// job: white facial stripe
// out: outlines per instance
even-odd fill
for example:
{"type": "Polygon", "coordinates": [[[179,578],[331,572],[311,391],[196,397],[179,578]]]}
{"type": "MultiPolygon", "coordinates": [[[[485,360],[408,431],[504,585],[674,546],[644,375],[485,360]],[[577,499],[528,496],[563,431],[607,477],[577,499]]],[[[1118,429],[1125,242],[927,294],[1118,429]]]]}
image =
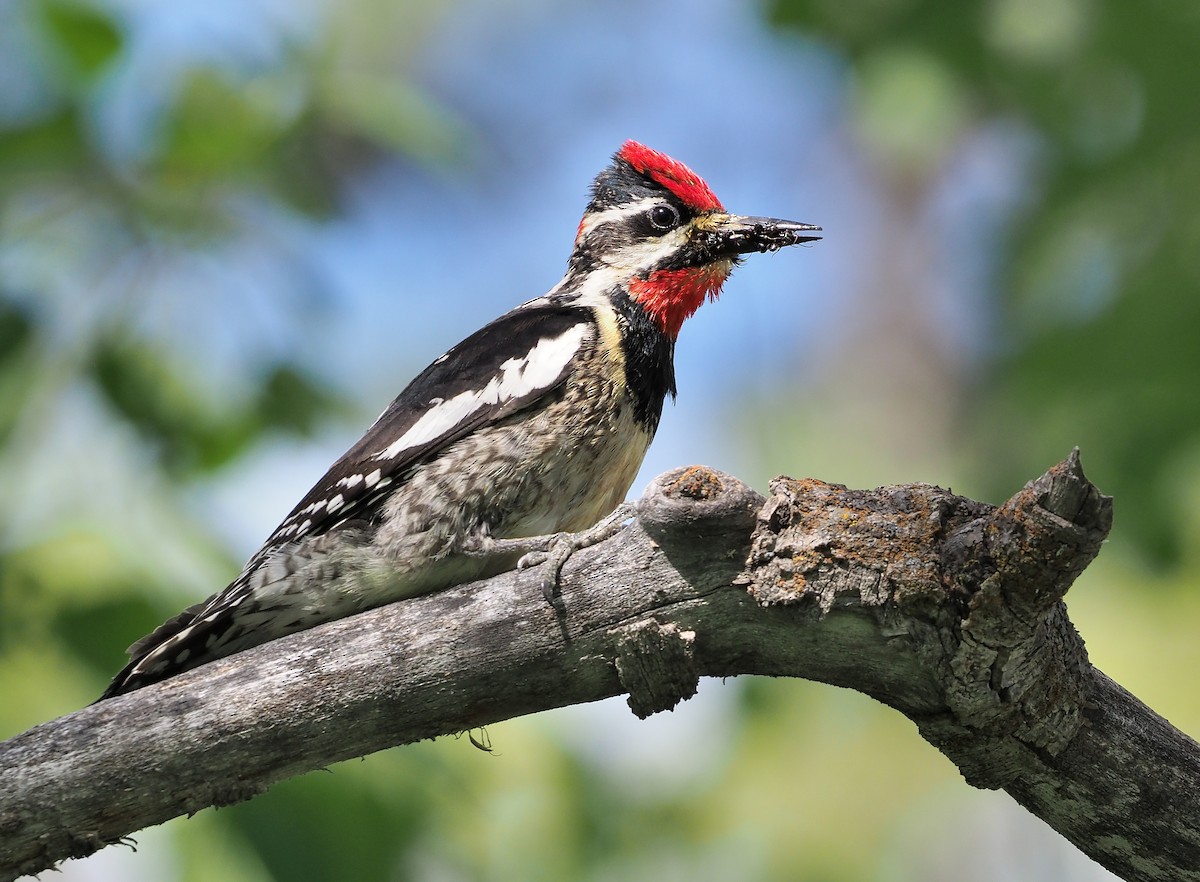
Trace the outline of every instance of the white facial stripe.
{"type": "Polygon", "coordinates": [[[600,211],[585,218],[581,224],[577,238],[585,237],[598,227],[604,224],[619,221],[647,210],[654,205],[666,204],[666,200],[656,197],[647,197],[640,200],[600,211]]]}
{"type": "Polygon", "coordinates": [[[567,282],[578,282],[578,286],[571,291],[571,301],[581,306],[597,307],[602,310],[610,308],[611,304],[607,295],[615,287],[627,284],[634,272],[629,270],[623,264],[617,265],[601,264],[596,266],[581,278],[569,275],[547,294],[523,304],[526,307],[534,307],[550,302],[550,298],[567,282]]]}
{"type": "Polygon", "coordinates": [[[686,244],[688,237],[688,229],[682,226],[660,237],[632,243],[612,252],[600,256],[606,265],[620,271],[624,278],[650,270],[667,258],[675,254],[686,244]]]}
{"type": "Polygon", "coordinates": [[[614,287],[627,284],[631,277],[648,271],[679,249],[684,243],[688,235],[688,228],[680,228],[660,237],[632,244],[604,256],[604,263],[596,266],[581,278],[569,274],[545,295],[527,302],[524,307],[533,307],[544,304],[565,285],[570,282],[579,283],[572,293],[572,300],[580,305],[604,308],[609,304],[607,295],[614,287]]]}
{"type": "Polygon", "coordinates": [[[523,397],[554,382],[580,346],[589,327],[581,322],[554,338],[543,338],[524,357],[509,359],[500,365],[501,374],[493,377],[481,390],[469,390],[439,402],[424,413],[403,435],[382,451],[375,455],[375,459],[393,459],[406,450],[428,443],[449,432],[481,408],[523,397]]]}

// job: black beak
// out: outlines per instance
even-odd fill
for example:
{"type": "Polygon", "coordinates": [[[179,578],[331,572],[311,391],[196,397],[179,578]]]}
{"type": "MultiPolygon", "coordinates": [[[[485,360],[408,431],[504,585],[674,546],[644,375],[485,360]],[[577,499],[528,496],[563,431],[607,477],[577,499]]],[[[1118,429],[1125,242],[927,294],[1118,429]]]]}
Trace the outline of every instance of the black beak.
{"type": "Polygon", "coordinates": [[[821,231],[821,226],[771,218],[715,214],[708,219],[709,223],[700,230],[699,243],[715,257],[731,258],[747,253],[774,251],[787,246],[818,240],[822,237],[811,233],[821,231]]]}

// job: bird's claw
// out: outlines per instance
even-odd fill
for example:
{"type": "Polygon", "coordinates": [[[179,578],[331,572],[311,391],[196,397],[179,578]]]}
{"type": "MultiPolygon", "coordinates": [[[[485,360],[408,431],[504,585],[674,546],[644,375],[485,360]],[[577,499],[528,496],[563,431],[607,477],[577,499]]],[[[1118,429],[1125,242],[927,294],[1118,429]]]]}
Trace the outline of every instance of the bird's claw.
{"type": "Polygon", "coordinates": [[[550,560],[556,548],[565,542],[570,543],[571,533],[559,533],[537,538],[542,547],[533,549],[525,553],[517,562],[517,569],[522,570],[534,568],[550,560]]]}
{"type": "Polygon", "coordinates": [[[496,539],[485,536],[470,537],[462,546],[463,552],[473,556],[485,556],[504,553],[524,552],[517,562],[517,569],[524,570],[545,565],[546,570],[540,582],[543,595],[552,604],[557,596],[564,565],[575,551],[589,547],[612,537],[621,530],[625,522],[636,514],[636,505],[626,501],[593,526],[575,533],[562,532],[543,536],[509,539],[496,539]]]}
{"type": "Polygon", "coordinates": [[[548,547],[544,550],[530,552],[523,556],[518,563],[518,569],[526,569],[544,565],[546,569],[539,583],[543,595],[547,602],[553,605],[560,585],[562,569],[567,561],[574,552],[595,542],[581,543],[580,538],[587,539],[586,532],[576,534],[562,533],[549,537],[548,547]]]}
{"type": "Polygon", "coordinates": [[[615,510],[588,529],[574,533],[561,533],[548,537],[547,548],[542,551],[532,552],[524,556],[518,566],[546,565],[546,570],[540,583],[543,595],[552,605],[559,592],[562,571],[568,559],[577,551],[599,543],[617,534],[628,520],[636,514],[636,504],[624,501],[615,510]]]}

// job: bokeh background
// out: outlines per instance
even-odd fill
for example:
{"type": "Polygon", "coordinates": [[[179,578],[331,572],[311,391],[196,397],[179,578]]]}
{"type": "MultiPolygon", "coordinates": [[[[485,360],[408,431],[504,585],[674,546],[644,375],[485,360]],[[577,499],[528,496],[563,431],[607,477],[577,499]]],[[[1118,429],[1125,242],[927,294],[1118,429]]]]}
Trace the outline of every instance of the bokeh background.
{"type": "MultiPolygon", "coordinates": [[[[670,466],[707,463],[764,487],[779,472],[865,486],[924,480],[997,503],[1079,445],[1090,477],[1117,498],[1113,537],[1068,598],[1095,663],[1187,732],[1200,733],[1200,640],[1200,209],[1200,5],[1166,0],[863,0],[624,0],[554,3],[549,0],[0,0],[0,738],[89,703],[123,661],[123,647],[173,613],[223,586],[290,507],[418,369],[485,321],[549,288],[561,274],[590,180],[625,138],[638,138],[693,165],[732,210],[823,224],[824,242],[750,260],[685,329],[676,354],[680,389],[634,491],[670,466]]],[[[136,852],[119,846],[63,867],[67,882],[86,880],[811,880],[1092,882],[1110,877],[1000,793],[975,791],[897,714],[860,695],[797,680],[708,681],[677,711],[638,723],[618,699],[490,726],[491,756],[454,737],[394,750],[281,784],[254,801],[138,833],[136,852]]]]}

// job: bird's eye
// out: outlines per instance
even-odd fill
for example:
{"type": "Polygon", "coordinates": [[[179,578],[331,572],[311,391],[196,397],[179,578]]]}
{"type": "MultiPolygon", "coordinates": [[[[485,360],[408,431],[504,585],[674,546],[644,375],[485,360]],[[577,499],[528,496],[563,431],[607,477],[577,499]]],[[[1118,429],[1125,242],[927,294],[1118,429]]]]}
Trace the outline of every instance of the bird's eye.
{"type": "Polygon", "coordinates": [[[650,212],[649,217],[651,225],[656,229],[663,231],[669,230],[675,227],[680,220],[678,212],[672,206],[666,205],[657,205],[650,212]]]}

